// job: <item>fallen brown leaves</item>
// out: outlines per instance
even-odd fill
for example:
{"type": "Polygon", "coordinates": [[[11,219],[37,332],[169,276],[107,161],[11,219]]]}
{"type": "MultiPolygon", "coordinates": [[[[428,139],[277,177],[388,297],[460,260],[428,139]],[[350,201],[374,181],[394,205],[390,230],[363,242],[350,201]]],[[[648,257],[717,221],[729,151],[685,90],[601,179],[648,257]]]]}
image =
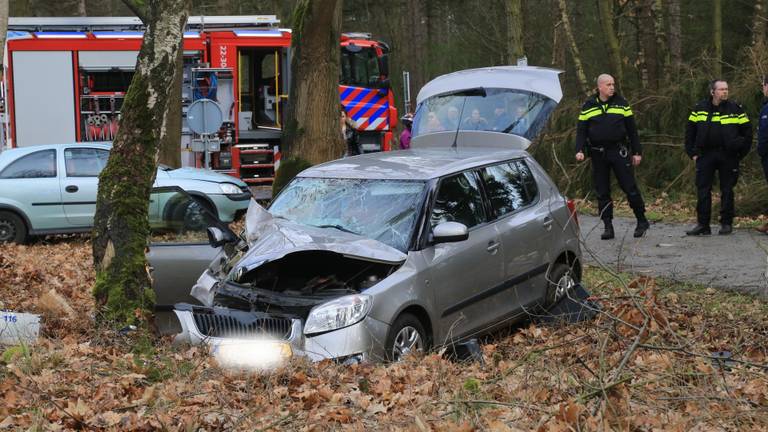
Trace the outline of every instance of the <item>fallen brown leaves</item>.
{"type": "Polygon", "coordinates": [[[652,279],[640,278],[625,285],[592,268],[587,271],[603,311],[594,322],[555,327],[526,324],[484,340],[485,364],[455,364],[434,353],[395,364],[342,366],[328,361],[312,365],[299,359],[273,373],[247,373],[221,370],[202,348],[171,346],[167,340],[154,340],[154,348],[142,340],[91,329],[93,308],[89,245],[76,240],[49,245],[3,246],[0,255],[0,296],[6,308],[40,313],[37,300],[53,288],[70,304],[78,318],[61,317],[44,321],[44,336],[38,345],[3,356],[0,372],[0,427],[18,428],[140,430],[168,429],[301,430],[489,430],[493,431],[656,430],[768,430],[768,372],[764,367],[768,353],[768,328],[765,302],[727,294],[677,289],[652,279]],[[724,360],[712,353],[730,350],[733,358],[724,360]]]}

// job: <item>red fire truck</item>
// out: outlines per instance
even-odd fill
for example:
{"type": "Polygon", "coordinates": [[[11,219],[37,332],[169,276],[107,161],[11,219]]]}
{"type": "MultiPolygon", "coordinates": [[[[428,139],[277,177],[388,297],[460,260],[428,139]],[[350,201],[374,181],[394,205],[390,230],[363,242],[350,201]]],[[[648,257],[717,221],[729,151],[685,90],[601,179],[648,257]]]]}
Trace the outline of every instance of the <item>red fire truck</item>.
{"type": "MultiPolygon", "coordinates": [[[[6,101],[6,113],[3,123],[6,146],[13,147],[72,142],[110,141],[116,134],[122,103],[131,80],[145,26],[135,17],[59,17],[54,18],[10,18],[6,51],[7,60],[2,91],[6,101]]],[[[252,185],[270,185],[273,179],[276,150],[279,144],[290,81],[291,30],[280,28],[276,16],[190,16],[184,35],[184,76],[182,94],[183,112],[195,100],[205,98],[215,100],[223,112],[224,123],[215,141],[219,144],[211,160],[213,168],[241,178],[252,185]]],[[[342,66],[339,89],[341,102],[358,125],[363,151],[390,150],[397,114],[388,78],[388,46],[364,33],[344,34],[340,43],[342,66]]],[[[184,113],[181,148],[183,166],[201,166],[201,139],[188,128],[184,113]]]]}

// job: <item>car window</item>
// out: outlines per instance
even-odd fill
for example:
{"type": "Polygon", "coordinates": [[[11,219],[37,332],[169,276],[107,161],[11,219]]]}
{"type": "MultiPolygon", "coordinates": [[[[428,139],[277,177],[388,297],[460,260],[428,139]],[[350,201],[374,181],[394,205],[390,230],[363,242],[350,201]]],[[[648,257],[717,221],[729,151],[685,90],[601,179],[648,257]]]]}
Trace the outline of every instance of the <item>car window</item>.
{"type": "Polygon", "coordinates": [[[524,205],[526,205],[534,202],[538,195],[538,186],[532,172],[524,160],[518,160],[514,162],[517,166],[522,179],[523,185],[524,183],[526,193],[524,205]]]}
{"type": "Polygon", "coordinates": [[[491,166],[484,168],[480,171],[490,203],[497,217],[500,217],[512,212],[526,204],[525,186],[517,164],[507,162],[500,164],[491,166]]]}
{"type": "Polygon", "coordinates": [[[465,172],[460,174],[445,178],[440,183],[431,216],[431,224],[433,228],[440,223],[452,221],[462,223],[469,228],[484,222],[485,218],[482,199],[477,178],[472,172],[465,172]]]}
{"type": "Polygon", "coordinates": [[[101,149],[91,148],[67,148],[64,154],[65,158],[66,174],[69,177],[97,177],[106,165],[109,155],[109,151],[101,149]]]}
{"type": "Polygon", "coordinates": [[[56,150],[44,150],[24,156],[13,162],[0,173],[0,178],[8,179],[21,178],[47,178],[56,177],[56,150]]]}

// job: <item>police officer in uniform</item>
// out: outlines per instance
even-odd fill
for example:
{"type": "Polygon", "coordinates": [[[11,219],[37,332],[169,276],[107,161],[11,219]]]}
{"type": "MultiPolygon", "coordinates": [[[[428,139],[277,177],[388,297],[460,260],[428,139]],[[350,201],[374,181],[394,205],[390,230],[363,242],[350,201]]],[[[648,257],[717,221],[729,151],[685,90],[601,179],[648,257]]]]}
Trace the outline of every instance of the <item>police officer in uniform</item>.
{"type": "Polygon", "coordinates": [[[642,237],[651,226],[645,216],[645,206],[634,177],[633,167],[639,165],[642,159],[641,148],[632,111],[627,101],[622,97],[615,93],[615,85],[613,77],[607,74],[601,74],[597,80],[598,91],[584,103],[578,119],[576,143],[576,161],[583,161],[586,153],[592,160],[592,175],[597,197],[599,214],[604,223],[604,231],[600,238],[606,240],[614,238],[613,217],[613,205],[610,192],[610,172],[613,171],[621,188],[625,193],[637,220],[634,237],[642,237]]]}
{"type": "MultiPolygon", "coordinates": [[[[768,76],[764,76],[762,84],[762,92],[764,97],[763,102],[763,106],[759,114],[759,117],[757,131],[757,152],[760,158],[763,171],[767,181],[768,179],[768,76]]],[[[768,234],[768,222],[754,229],[764,234],[768,234]]]]}
{"type": "Polygon", "coordinates": [[[697,208],[697,225],[685,233],[689,236],[711,235],[710,223],[711,213],[711,192],[716,170],[719,175],[721,194],[720,230],[718,234],[724,235],[731,234],[734,214],[734,187],[738,179],[739,169],[739,161],[749,152],[752,138],[751,124],[743,109],[739,104],[728,99],[728,85],[726,81],[718,79],[709,83],[710,97],[697,103],[689,116],[685,136],[685,150],[696,166],[697,208]]]}

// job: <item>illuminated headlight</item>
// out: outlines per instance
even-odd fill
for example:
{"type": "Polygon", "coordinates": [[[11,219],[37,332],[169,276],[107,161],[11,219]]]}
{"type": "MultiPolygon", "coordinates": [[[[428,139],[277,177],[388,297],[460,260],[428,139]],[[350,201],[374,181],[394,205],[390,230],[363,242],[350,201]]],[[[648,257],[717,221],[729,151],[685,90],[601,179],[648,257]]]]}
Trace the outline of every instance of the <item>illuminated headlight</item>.
{"type": "Polygon", "coordinates": [[[304,329],[304,334],[310,334],[324,332],[350,326],[362,320],[370,311],[372,304],[372,297],[365,294],[360,294],[341,297],[315,307],[311,311],[307,319],[304,329]]]}
{"type": "Polygon", "coordinates": [[[230,183],[220,183],[219,185],[220,189],[223,194],[239,194],[244,192],[239,188],[239,187],[234,184],[230,183]]]}

